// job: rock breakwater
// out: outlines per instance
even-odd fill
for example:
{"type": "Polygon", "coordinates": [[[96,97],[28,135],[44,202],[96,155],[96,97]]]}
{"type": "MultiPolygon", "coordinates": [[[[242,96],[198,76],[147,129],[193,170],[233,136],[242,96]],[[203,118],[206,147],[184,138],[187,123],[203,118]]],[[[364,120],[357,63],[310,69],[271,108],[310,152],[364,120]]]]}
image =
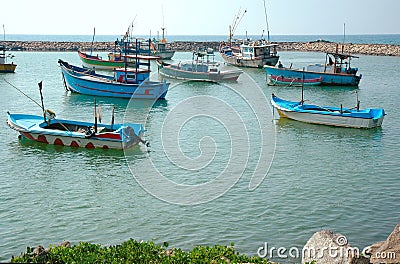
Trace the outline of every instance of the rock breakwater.
{"type": "MultiPolygon", "coordinates": [[[[29,51],[69,51],[86,50],[90,50],[92,45],[91,42],[63,42],[41,41],[1,41],[0,45],[6,45],[10,50],[29,51]]],[[[347,53],[380,56],[400,56],[400,45],[378,44],[359,44],[347,43],[343,45],[343,50],[347,53]]],[[[317,41],[313,42],[278,42],[279,46],[278,51],[291,51],[326,52],[326,51],[335,52],[338,45],[338,50],[342,52],[342,44],[339,44],[332,42],[317,41]]],[[[181,41],[177,41],[166,44],[168,48],[178,51],[194,51],[198,49],[212,48],[217,51],[218,49],[220,42],[203,42],[181,41]]],[[[93,45],[93,50],[98,52],[111,51],[114,49],[114,42],[95,42],[93,45]]]]}

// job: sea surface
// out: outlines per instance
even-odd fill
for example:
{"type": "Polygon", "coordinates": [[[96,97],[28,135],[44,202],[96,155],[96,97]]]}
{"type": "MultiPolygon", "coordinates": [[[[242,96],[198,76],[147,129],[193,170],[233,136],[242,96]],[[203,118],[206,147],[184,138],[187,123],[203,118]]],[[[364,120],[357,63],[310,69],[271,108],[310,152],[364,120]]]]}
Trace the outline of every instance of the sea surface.
{"type": "MultiPolygon", "coordinates": [[[[44,106],[56,112],[57,118],[93,120],[94,97],[65,92],[57,60],[61,59],[80,66],[79,56],[74,52],[13,52],[17,66],[15,74],[0,74],[0,120],[0,179],[0,261],[6,261],[30,247],[56,245],[65,240],[75,244],[81,241],[111,245],[119,244],[131,238],[159,243],[168,242],[170,246],[190,249],[197,245],[229,244],[233,241],[238,252],[256,256],[267,243],[268,249],[283,247],[291,252],[286,251],[286,257],[277,255],[276,251],[266,256],[282,263],[298,263],[294,249],[300,250],[315,232],[325,229],[344,234],[351,245],[360,249],[387,238],[400,219],[399,165],[400,161],[400,115],[397,108],[400,95],[398,84],[400,57],[363,56],[351,62],[353,67],[358,67],[362,77],[359,87],[307,87],[304,92],[305,99],[315,104],[352,107],[356,105],[357,92],[362,107],[383,107],[387,114],[381,128],[366,130],[322,126],[281,119],[271,111],[269,100],[271,93],[290,100],[301,100],[301,88],[268,86],[263,69],[245,69],[238,81],[224,84],[170,81],[171,85],[165,100],[156,102],[96,97],[103,114],[103,122],[110,123],[112,107],[116,107],[115,122],[142,122],[147,129],[146,138],[151,144],[150,149],[143,146],[126,151],[92,150],[45,145],[18,139],[18,133],[6,126],[7,112],[41,114],[41,110],[32,100],[41,103],[37,83],[43,81],[44,106]],[[15,87],[24,92],[27,96],[20,93],[15,87]]],[[[324,53],[280,52],[282,63],[300,67],[310,64],[324,62],[324,53]]],[[[191,58],[191,53],[179,52],[173,58],[176,63],[191,58]]],[[[154,64],[151,79],[161,79],[154,64]]],[[[218,53],[215,60],[223,61],[218,53]]]]}
{"type": "MultiPolygon", "coordinates": [[[[387,44],[400,45],[400,34],[371,34],[367,35],[345,35],[347,36],[339,35],[270,35],[270,41],[277,42],[305,42],[321,40],[336,42],[343,42],[359,44],[387,44]]],[[[6,40],[13,41],[52,41],[91,42],[93,39],[93,35],[31,35],[11,34],[7,34],[6,40]]],[[[222,35],[169,35],[166,37],[168,41],[203,41],[207,42],[220,41],[226,41],[228,36],[222,35]]],[[[94,40],[100,42],[111,42],[116,40],[117,38],[121,39],[121,35],[96,35],[94,40]]],[[[256,35],[235,35],[234,37],[238,39],[243,39],[248,38],[255,39],[266,38],[266,36],[256,35]]],[[[159,39],[159,35],[138,35],[139,38],[154,38],[159,39]]]]}

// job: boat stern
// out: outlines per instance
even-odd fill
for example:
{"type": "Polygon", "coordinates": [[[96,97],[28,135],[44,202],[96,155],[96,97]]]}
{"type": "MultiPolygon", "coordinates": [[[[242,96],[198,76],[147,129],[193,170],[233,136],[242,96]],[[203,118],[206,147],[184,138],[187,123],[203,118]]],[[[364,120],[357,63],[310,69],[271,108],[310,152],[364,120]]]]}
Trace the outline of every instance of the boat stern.
{"type": "Polygon", "coordinates": [[[126,124],[120,128],[120,132],[122,143],[122,147],[123,149],[127,149],[139,144],[140,143],[147,145],[147,143],[141,138],[144,134],[145,130],[141,124],[126,124]]]}

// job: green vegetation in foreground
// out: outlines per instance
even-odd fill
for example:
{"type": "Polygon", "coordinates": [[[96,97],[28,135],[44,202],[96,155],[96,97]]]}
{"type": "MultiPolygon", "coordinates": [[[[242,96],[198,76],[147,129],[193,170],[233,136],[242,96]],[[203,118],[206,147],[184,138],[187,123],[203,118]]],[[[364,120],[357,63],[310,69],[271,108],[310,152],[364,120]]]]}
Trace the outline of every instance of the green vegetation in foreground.
{"type": "Polygon", "coordinates": [[[236,252],[233,247],[233,243],[229,246],[213,245],[215,246],[196,246],[190,251],[184,251],[178,248],[172,248],[168,249],[168,243],[164,243],[163,247],[152,242],[138,242],[131,239],[124,242],[120,245],[110,246],[102,246],[98,244],[93,244],[85,242],[81,242],[77,245],[69,246],[50,246],[50,248],[39,253],[33,248],[28,247],[27,252],[11,259],[11,263],[266,263],[270,263],[265,259],[257,257],[252,257],[236,252]]]}

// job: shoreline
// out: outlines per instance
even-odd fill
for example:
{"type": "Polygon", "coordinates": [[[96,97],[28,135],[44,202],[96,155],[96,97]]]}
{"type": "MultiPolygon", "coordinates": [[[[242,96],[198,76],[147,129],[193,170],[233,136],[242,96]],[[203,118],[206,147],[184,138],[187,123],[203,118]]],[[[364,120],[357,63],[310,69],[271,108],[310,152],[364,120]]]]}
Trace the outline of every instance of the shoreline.
{"type": "MultiPolygon", "coordinates": [[[[3,45],[7,47],[12,51],[44,51],[67,52],[81,50],[90,50],[92,42],[66,42],[44,41],[0,41],[0,45],[3,45]]],[[[400,56],[400,45],[386,44],[361,44],[345,43],[343,46],[345,53],[378,56],[400,56]]],[[[342,44],[340,43],[320,41],[314,41],[310,42],[273,42],[279,44],[278,51],[317,52],[335,52],[338,43],[340,51],[342,48],[342,44]]],[[[220,42],[207,42],[185,41],[167,42],[167,48],[177,51],[186,52],[190,52],[198,49],[212,48],[217,52],[220,42]]],[[[93,47],[93,51],[98,52],[103,52],[112,51],[114,48],[114,42],[94,42],[93,47]]]]}

